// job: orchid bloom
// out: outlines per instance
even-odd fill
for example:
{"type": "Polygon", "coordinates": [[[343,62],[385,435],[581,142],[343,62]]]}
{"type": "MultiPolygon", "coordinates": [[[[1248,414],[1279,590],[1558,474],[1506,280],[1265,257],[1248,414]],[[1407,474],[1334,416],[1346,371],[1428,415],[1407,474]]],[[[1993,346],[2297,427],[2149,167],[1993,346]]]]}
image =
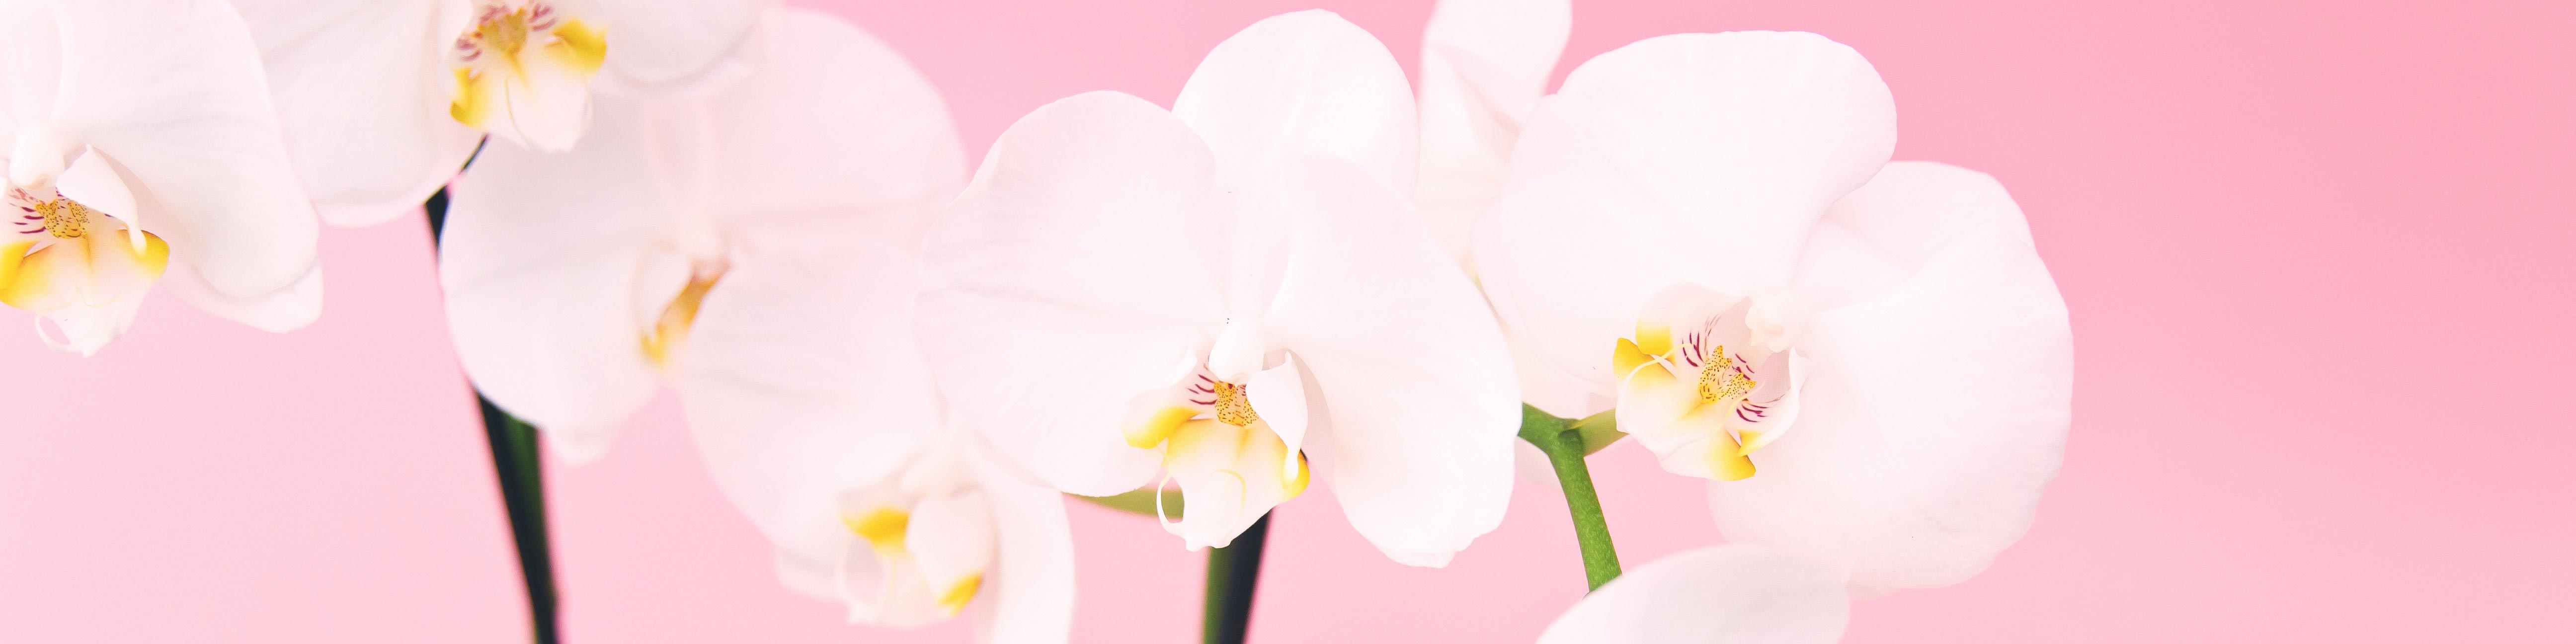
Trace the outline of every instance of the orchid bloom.
{"type": "Polygon", "coordinates": [[[1508,498],[1518,403],[1505,341],[1473,285],[1427,233],[1407,201],[1416,169],[1413,102],[1393,57],[1372,36],[1329,12],[1307,11],[1266,18],[1218,45],[1191,76],[1170,111],[1114,91],[1079,95],[1040,107],[1001,135],[966,190],[935,225],[925,245],[918,330],[955,422],[981,435],[1006,460],[1066,492],[1096,496],[1177,484],[1187,506],[1183,519],[1166,525],[1191,549],[1223,546],[1274,506],[1301,494],[1312,480],[1328,482],[1357,531],[1397,562],[1437,567],[1498,523],[1508,498]]]}
{"type": "Polygon", "coordinates": [[[5,0],[0,12],[0,93],[8,100],[0,114],[0,153],[6,153],[9,226],[0,233],[0,302],[38,315],[37,336],[56,350],[91,355],[127,330],[152,285],[165,279],[182,298],[219,315],[275,332],[299,328],[318,316],[321,281],[315,254],[317,228],[283,151],[254,48],[238,16],[221,1],[5,0]]]}
{"type": "MultiPolygon", "coordinates": [[[[856,252],[913,252],[923,222],[964,183],[964,159],[943,103],[929,83],[885,45],[835,17],[808,10],[772,8],[736,53],[748,70],[711,93],[643,98],[602,97],[592,133],[570,152],[551,154],[495,145],[455,184],[440,265],[452,333],[467,375],[499,407],[540,427],[558,453],[578,461],[602,454],[620,423],[651,396],[663,376],[806,350],[810,338],[777,331],[803,322],[786,310],[719,310],[766,305],[726,295],[731,290],[801,290],[817,294],[914,271],[909,265],[868,272],[820,259],[856,252]]],[[[698,398],[680,379],[684,403],[698,398]]]]}
{"type": "Polygon", "coordinates": [[[768,0],[237,0],[260,44],[292,159],[326,220],[337,225],[370,225],[415,211],[426,197],[453,178],[485,135],[532,149],[560,152],[571,148],[591,122],[594,84],[640,89],[678,84],[704,77],[723,81],[721,58],[743,38],[768,0]]]}
{"type": "Polygon", "coordinates": [[[2014,202],[1992,177],[1938,163],[1888,162],[1896,136],[1892,97],[1869,63],[1851,49],[1810,33],[1677,34],[1641,41],[1585,62],[1532,114],[1517,145],[1509,179],[1493,212],[1480,226],[1475,254],[1488,296],[1545,361],[1617,397],[1617,422],[1675,473],[1706,478],[1719,528],[1732,541],[1770,545],[1851,569],[1854,589],[1865,593],[1957,583],[1981,570],[2029,526],[2040,492],[2057,471],[2069,418],[2072,363],[2067,312],[2014,202]]]}
{"type": "Polygon", "coordinates": [[[897,627],[920,626],[972,612],[984,642],[1065,642],[1069,636],[1074,588],[1070,531],[1060,493],[1010,476],[982,456],[966,436],[946,434],[939,402],[911,330],[916,258],[910,248],[863,240],[835,245],[838,252],[798,254],[770,261],[743,263],[709,296],[691,346],[763,348],[720,354],[702,351],[680,382],[686,418],[712,476],[729,499],[772,541],[782,583],[811,596],[845,602],[851,622],[897,627]]]}
{"type": "Polygon", "coordinates": [[[1538,639],[1538,644],[1830,644],[1839,640],[1848,619],[1848,595],[1840,572],[1830,565],[1754,546],[1730,545],[1703,548],[1672,555],[1630,571],[1586,596],[1551,624],[1538,639]]]}

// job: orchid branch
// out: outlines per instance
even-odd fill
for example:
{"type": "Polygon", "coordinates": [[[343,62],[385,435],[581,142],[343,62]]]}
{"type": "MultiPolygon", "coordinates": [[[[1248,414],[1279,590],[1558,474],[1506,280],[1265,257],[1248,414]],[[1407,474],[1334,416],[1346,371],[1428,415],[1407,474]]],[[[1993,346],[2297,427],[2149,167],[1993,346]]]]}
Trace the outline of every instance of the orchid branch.
{"type": "Polygon", "coordinates": [[[1620,575],[1621,570],[1601,506],[1584,459],[1588,454],[1617,437],[1614,417],[1608,412],[1578,421],[1554,416],[1532,406],[1524,405],[1524,420],[1519,436],[1546,454],[1561,485],[1574,526],[1590,589],[1597,589],[1620,575]]]}

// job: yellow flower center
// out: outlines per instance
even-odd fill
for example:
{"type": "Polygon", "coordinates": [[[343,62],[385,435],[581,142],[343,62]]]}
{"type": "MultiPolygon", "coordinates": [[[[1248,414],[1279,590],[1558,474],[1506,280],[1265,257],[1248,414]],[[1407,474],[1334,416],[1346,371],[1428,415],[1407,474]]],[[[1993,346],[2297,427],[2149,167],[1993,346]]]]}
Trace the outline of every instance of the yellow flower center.
{"type": "Polygon", "coordinates": [[[1221,422],[1238,427],[1247,427],[1260,420],[1245,392],[1246,387],[1226,382],[1220,381],[1215,384],[1216,401],[1214,407],[1216,418],[1221,422]]]}
{"type": "Polygon", "coordinates": [[[1726,347],[1717,344],[1711,351],[1701,370],[1697,389],[1702,400],[1711,403],[1741,397],[1755,389],[1758,383],[1734,367],[1737,362],[1726,353],[1726,347]]]}
{"type": "Polygon", "coordinates": [[[518,7],[506,11],[489,14],[474,29],[485,45],[505,55],[516,56],[527,41],[529,30],[529,11],[527,7],[518,7]]]}
{"type": "Polygon", "coordinates": [[[642,340],[642,350],[655,366],[667,370],[673,369],[705,297],[723,274],[723,268],[693,273],[688,283],[664,308],[642,340]]]}
{"type": "Polygon", "coordinates": [[[33,208],[42,216],[44,230],[56,239],[75,239],[86,235],[90,214],[94,211],[84,205],[66,198],[36,203],[33,208]]]}

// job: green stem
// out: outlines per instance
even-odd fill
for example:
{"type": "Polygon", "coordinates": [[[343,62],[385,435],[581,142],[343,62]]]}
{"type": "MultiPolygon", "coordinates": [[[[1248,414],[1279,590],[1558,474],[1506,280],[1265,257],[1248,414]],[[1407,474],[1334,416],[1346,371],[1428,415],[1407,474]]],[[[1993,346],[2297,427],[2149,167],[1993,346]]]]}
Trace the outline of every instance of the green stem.
{"type": "Polygon", "coordinates": [[[1557,417],[1525,404],[1524,423],[1518,435],[1546,454],[1561,485],[1572,520],[1590,588],[1597,589],[1620,575],[1621,570],[1601,506],[1587,467],[1585,437],[1572,420],[1557,417]]]}
{"type": "Polygon", "coordinates": [[[1266,514],[1225,547],[1210,549],[1209,556],[1203,622],[1202,644],[1242,644],[1246,637],[1255,589],[1262,561],[1270,517],[1266,514]]]}
{"type": "MultiPolygon", "coordinates": [[[[529,605],[533,641],[537,644],[559,644],[558,594],[554,583],[546,518],[540,450],[534,428],[503,411],[477,391],[476,398],[504,505],[529,605]]],[[[442,234],[450,198],[443,187],[423,204],[435,245],[442,234]]]]}

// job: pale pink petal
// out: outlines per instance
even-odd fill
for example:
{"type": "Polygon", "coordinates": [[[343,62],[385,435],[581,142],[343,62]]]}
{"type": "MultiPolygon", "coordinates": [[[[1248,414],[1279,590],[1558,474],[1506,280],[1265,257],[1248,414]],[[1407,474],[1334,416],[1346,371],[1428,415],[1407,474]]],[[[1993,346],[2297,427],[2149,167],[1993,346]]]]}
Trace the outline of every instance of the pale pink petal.
{"type": "Polygon", "coordinates": [[[1557,619],[1538,639],[1539,644],[1828,644],[1840,640],[1850,609],[1840,574],[1831,566],[1756,547],[1730,545],[1709,547],[1675,554],[1634,569],[1589,594],[1557,619]]]}
{"type": "Polygon", "coordinates": [[[1344,161],[1311,156],[1290,184],[1304,187],[1270,197],[1296,216],[1286,272],[1266,326],[1277,345],[1296,355],[1310,375],[1331,431],[1330,445],[1309,444],[1330,452],[1335,465],[1329,481],[1355,529],[1392,558],[1406,564],[1438,566],[1498,523],[1510,495],[1512,447],[1522,415],[1507,343],[1474,285],[1431,240],[1407,200],[1344,161]]]}
{"type": "Polygon", "coordinates": [[[741,51],[750,72],[706,99],[658,101],[646,108],[658,176],[674,196],[735,227],[755,227],[804,235],[851,230],[888,240],[913,240],[930,218],[959,192],[967,177],[964,155],[941,96],[901,56],[874,37],[827,13],[784,7],[767,12],[741,51]]]}
{"type": "Polygon", "coordinates": [[[1467,250],[1471,221],[1488,207],[1497,194],[1522,122],[1542,94],[1570,32],[1571,4],[1568,0],[1445,0],[1436,4],[1424,33],[1419,90],[1422,171],[1414,197],[1444,248],[1463,258],[1467,250]]]}
{"type": "Polygon", "coordinates": [[[52,2],[61,40],[61,86],[55,98],[53,125],[66,145],[87,145],[108,158],[134,195],[142,228],[166,238],[215,292],[236,298],[254,298],[293,287],[313,270],[318,223],[285,152],[255,45],[233,8],[217,0],[79,0],[52,2]]]}
{"type": "Polygon", "coordinates": [[[1056,491],[1012,477],[979,456],[968,456],[969,471],[991,504],[998,541],[997,564],[978,604],[978,641],[991,643],[1064,642],[1069,637],[1075,602],[1075,570],[1072,534],[1064,507],[1064,496],[1056,491]]]}
{"type": "Polygon", "coordinates": [[[1176,371],[1195,345],[1213,336],[1225,316],[1216,251],[1223,236],[1208,207],[1212,161],[1203,143],[1177,118],[1133,96],[1105,92],[1079,95],[1040,107],[1001,135],[968,188],[939,220],[925,242],[923,268],[926,282],[917,325],[930,366],[952,405],[952,421],[982,436],[1004,457],[1069,493],[1107,495],[1135,489],[1153,477],[1157,454],[1127,445],[1121,425],[1129,401],[1152,388],[1169,386],[1187,372],[1176,371]]]}
{"type": "MultiPolygon", "coordinates": [[[[2028,528],[2041,491],[2057,472],[2069,419],[2073,349],[2064,304],[2040,258],[2019,231],[1987,221],[1957,232],[1908,279],[1869,299],[1814,313],[1797,337],[1798,350],[1809,358],[1794,432],[1755,454],[1762,473],[1746,480],[1710,484],[1711,503],[1719,528],[1732,540],[1768,544],[1850,568],[1855,591],[1867,594],[1953,584],[1975,575],[2028,528]]],[[[1894,209],[1942,202],[1928,197],[1873,202],[1894,209]]]]}
{"type": "Polygon", "coordinates": [[[911,314],[916,268],[909,250],[886,243],[845,242],[805,247],[752,248],[737,254],[730,268],[708,293],[689,335],[685,365],[676,383],[690,430],[720,490],[778,545],[795,552],[828,552],[829,543],[846,536],[838,512],[838,495],[891,476],[905,459],[941,436],[940,399],[912,338],[911,314]]]}
{"type": "Polygon", "coordinates": [[[1416,124],[1412,97],[1400,67],[1382,43],[1365,31],[1329,11],[1309,10],[1273,16],[1256,23],[1224,41],[1208,54],[1175,99],[1172,112],[1199,134],[1218,160],[1218,185],[1229,186],[1268,179],[1267,167],[1303,152],[1337,156],[1360,166],[1369,176],[1401,194],[1410,194],[1416,172],[1416,124]]]}
{"type": "Polygon", "coordinates": [[[456,33],[442,30],[441,11],[454,9],[439,2],[371,0],[234,0],[259,47],[289,154],[301,179],[326,221],[336,225],[369,225],[415,212],[426,197],[455,175],[481,136],[448,116],[448,76],[442,58],[456,33]]]}
{"type": "Polygon", "coordinates": [[[695,74],[735,48],[774,0],[592,0],[587,7],[607,36],[606,69],[645,84],[660,83],[695,74]]]}
{"type": "Polygon", "coordinates": [[[454,186],[439,259],[450,329],[466,373],[484,393],[505,410],[567,440],[564,447],[594,448],[656,389],[657,370],[643,349],[651,318],[688,279],[684,262],[664,241],[673,216],[669,203],[658,195],[643,157],[631,106],[603,103],[597,129],[574,151],[552,155],[507,145],[489,146],[454,186]]]}

